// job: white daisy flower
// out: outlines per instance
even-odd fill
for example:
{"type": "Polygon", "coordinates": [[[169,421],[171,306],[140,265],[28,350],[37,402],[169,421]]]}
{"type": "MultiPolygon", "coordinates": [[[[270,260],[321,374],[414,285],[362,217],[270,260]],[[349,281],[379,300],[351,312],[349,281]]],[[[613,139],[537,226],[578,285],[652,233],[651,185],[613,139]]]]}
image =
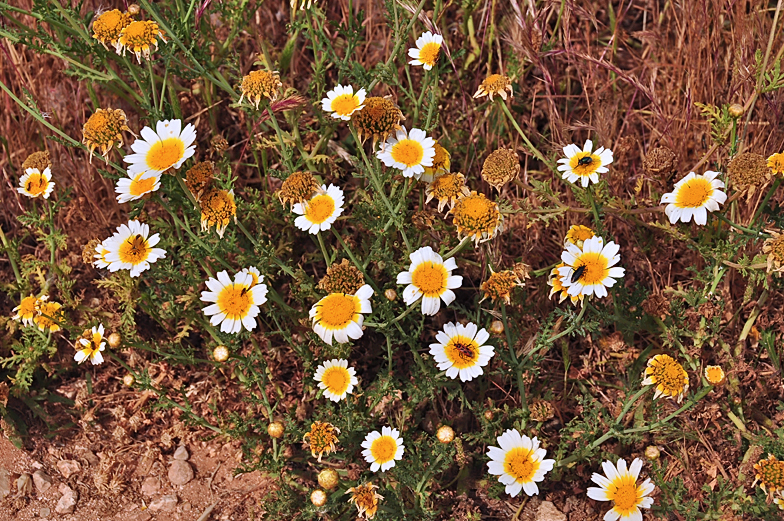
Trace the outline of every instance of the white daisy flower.
{"type": "Polygon", "coordinates": [[[426,136],[425,131],[413,127],[409,133],[404,127],[396,131],[395,135],[388,138],[381,150],[377,151],[377,157],[388,167],[399,169],[404,177],[414,177],[419,180],[426,168],[432,166],[435,153],[435,140],[426,136]]]}
{"type": "Polygon", "coordinates": [[[435,65],[439,57],[442,44],[443,44],[443,37],[438,34],[434,34],[429,31],[422,34],[416,41],[416,48],[410,48],[408,52],[409,57],[414,58],[408,63],[411,65],[422,65],[425,70],[431,70],[435,65]]]}
{"type": "Polygon", "coordinates": [[[695,224],[703,225],[707,224],[707,212],[719,211],[719,205],[726,201],[727,195],[719,189],[725,187],[724,183],[717,178],[720,172],[706,171],[703,175],[699,176],[692,172],[675,184],[673,192],[662,195],[661,204],[668,203],[664,211],[673,225],[680,220],[685,223],[689,223],[693,215],[695,224]]]}
{"type": "Polygon", "coordinates": [[[590,181],[594,183],[599,183],[599,174],[608,172],[610,170],[605,166],[613,162],[613,154],[611,150],[607,150],[602,147],[592,152],[593,144],[591,140],[586,140],[582,151],[576,144],[570,144],[563,148],[564,153],[566,157],[558,160],[559,165],[557,169],[562,172],[563,179],[575,184],[580,179],[583,188],[587,187],[590,181]]]}
{"type": "Polygon", "coordinates": [[[95,261],[93,261],[93,265],[98,268],[108,268],[111,263],[106,260],[106,256],[109,252],[102,242],[95,247],[96,254],[94,255],[95,261]]]}
{"type": "Polygon", "coordinates": [[[243,272],[237,273],[232,281],[225,269],[217,274],[217,279],[210,277],[206,283],[209,290],[201,292],[200,301],[214,303],[202,309],[204,314],[211,317],[209,322],[214,326],[221,324],[221,332],[235,334],[240,332],[243,326],[250,332],[258,325],[255,318],[260,312],[259,306],[265,303],[268,289],[265,284],[255,283],[251,274],[243,272]]]}
{"type": "Polygon", "coordinates": [[[370,300],[374,292],[370,286],[365,284],[353,295],[341,293],[332,293],[323,298],[311,308],[309,315],[313,322],[313,330],[324,342],[331,345],[333,338],[340,343],[347,343],[350,339],[359,339],[363,334],[362,326],[364,319],[363,314],[368,314],[372,312],[372,308],[370,300]]]}
{"type": "Polygon", "coordinates": [[[324,396],[335,402],[345,399],[347,395],[353,392],[354,386],[358,385],[358,380],[356,376],[356,370],[352,367],[348,367],[348,361],[344,359],[332,359],[318,366],[314,376],[319,388],[324,390],[324,396]]]}
{"type": "Polygon", "coordinates": [[[142,198],[145,194],[157,191],[160,187],[161,174],[152,174],[148,172],[144,172],[134,175],[129,173],[128,177],[119,179],[115,191],[118,195],[116,200],[120,203],[128,202],[142,198]]]}
{"type": "Polygon", "coordinates": [[[547,450],[540,448],[540,443],[536,437],[532,439],[514,429],[509,429],[496,439],[501,448],[489,445],[487,455],[492,460],[487,463],[490,474],[499,476],[499,482],[505,485],[505,492],[514,498],[522,490],[529,496],[538,495],[539,491],[536,483],[543,481],[546,473],[552,470],[555,463],[554,459],[544,459],[547,450]]]}
{"type": "Polygon", "coordinates": [[[102,245],[108,252],[102,256],[109,264],[108,268],[112,273],[122,269],[130,270],[130,277],[137,277],[144,271],[150,268],[150,264],[161,258],[165,258],[166,252],[162,248],[153,248],[160,240],[159,234],[155,234],[149,237],[149,225],[133,220],[118,227],[116,233],[111,237],[105,240],[102,245]]]}
{"type": "Polygon", "coordinates": [[[74,359],[80,364],[89,358],[93,365],[98,365],[104,361],[103,357],[101,353],[105,348],[106,343],[103,338],[104,330],[104,326],[100,323],[97,329],[94,325],[91,331],[92,335],[89,339],[85,338],[79,338],[78,345],[82,347],[75,355],[74,359]]]}
{"type": "Polygon", "coordinates": [[[611,241],[605,245],[602,238],[597,236],[585,240],[582,249],[572,243],[566,243],[566,250],[562,252],[561,259],[565,265],[558,269],[562,286],[568,288],[568,296],[577,296],[581,294],[589,296],[594,294],[600,298],[608,295],[606,288],[611,287],[616,283],[616,279],[625,276],[625,269],[614,266],[620,261],[619,246],[611,241]]]}
{"type": "Polygon", "coordinates": [[[251,287],[263,281],[264,277],[260,272],[255,266],[249,266],[251,267],[241,269],[241,273],[245,273],[250,275],[252,279],[251,287]]]}
{"type": "Polygon", "coordinates": [[[364,449],[361,454],[365,457],[366,462],[371,463],[371,471],[376,473],[379,469],[383,472],[395,466],[395,460],[401,460],[404,452],[404,446],[403,441],[398,430],[384,426],[381,433],[374,431],[368,434],[361,445],[364,449]]]}
{"type": "Polygon", "coordinates": [[[408,284],[403,293],[404,302],[409,306],[422,297],[422,314],[427,315],[434,315],[439,311],[441,299],[447,307],[456,299],[453,289],[461,288],[463,276],[452,275],[452,270],[457,269],[456,261],[452,258],[444,260],[427,245],[410,254],[411,264],[407,270],[397,274],[397,284],[408,284]]]}
{"type": "Polygon", "coordinates": [[[344,200],[343,191],[330,183],[329,187],[322,185],[323,193],[317,194],[313,197],[305,204],[297,203],[293,205],[292,211],[300,216],[295,219],[295,226],[301,230],[306,231],[312,234],[316,234],[320,231],[327,231],[342,213],[344,200]]]}
{"type": "Polygon", "coordinates": [[[48,199],[56,185],[51,179],[52,175],[49,167],[46,167],[42,174],[38,168],[28,168],[19,180],[20,185],[17,189],[18,192],[28,197],[35,198],[41,197],[48,199]]]}
{"type": "Polygon", "coordinates": [[[353,86],[349,85],[346,86],[338,85],[335,88],[327,93],[326,97],[322,99],[322,111],[330,113],[333,118],[349,121],[353,113],[363,108],[366,95],[366,90],[362,88],[354,94],[353,86]]]}
{"type": "Polygon", "coordinates": [[[158,121],[156,125],[156,131],[149,127],[144,127],[141,132],[141,138],[135,140],[131,147],[134,153],[125,156],[123,161],[130,164],[127,170],[129,175],[135,175],[146,171],[149,175],[160,174],[172,168],[179,169],[186,160],[194,155],[195,149],[196,130],[192,124],[188,124],[182,130],[182,122],[178,119],[158,121]]]}
{"type": "Polygon", "coordinates": [[[440,370],[445,370],[447,377],[454,379],[459,376],[461,381],[469,381],[483,373],[482,367],[486,365],[494,354],[493,346],[483,345],[490,337],[489,333],[484,329],[479,330],[476,324],[470,322],[465,326],[459,323],[455,324],[449,322],[443,326],[443,330],[438,332],[436,336],[437,343],[430,344],[430,353],[434,358],[440,370]]]}
{"type": "Polygon", "coordinates": [[[648,478],[638,486],[636,482],[643,465],[643,461],[636,457],[628,470],[625,459],[618,459],[617,468],[609,461],[604,461],[601,465],[607,477],[594,472],[591,479],[600,487],[588,487],[587,492],[588,497],[597,501],[614,501],[614,507],[604,515],[604,521],[614,521],[619,519],[623,521],[642,521],[643,517],[640,508],[650,508],[654,500],[649,495],[654,491],[655,485],[648,478]]]}

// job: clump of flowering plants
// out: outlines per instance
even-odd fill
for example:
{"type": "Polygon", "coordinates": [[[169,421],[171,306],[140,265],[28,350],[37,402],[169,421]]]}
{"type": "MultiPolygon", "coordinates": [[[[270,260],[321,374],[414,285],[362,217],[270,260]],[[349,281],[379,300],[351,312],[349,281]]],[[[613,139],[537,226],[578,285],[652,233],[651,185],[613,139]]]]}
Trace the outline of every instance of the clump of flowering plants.
{"type": "MultiPolygon", "coordinates": [[[[34,3],[29,10],[0,1],[4,41],[50,55],[65,66],[81,108],[66,117],[58,104],[22,83],[0,83],[4,97],[49,138],[45,143],[3,142],[12,218],[2,222],[2,279],[7,311],[0,355],[0,410],[12,435],[25,432],[22,405],[41,414],[35,399],[74,386],[67,411],[88,433],[111,432],[114,443],[153,443],[165,454],[188,426],[242,446],[238,469],[263,471],[278,482],[263,507],[272,518],[475,519],[480,515],[510,518],[530,495],[558,498],[567,493],[607,519],[641,519],[642,514],[717,517],[717,504],[759,519],[778,509],[781,443],[759,432],[782,433],[773,400],[759,392],[782,367],[777,315],[765,315],[781,288],[784,218],[778,209],[784,137],[775,113],[745,117],[761,95],[773,97],[784,82],[775,52],[738,66],[759,76],[728,94],[687,86],[672,92],[710,92],[710,99],[754,91],[745,107],[697,106],[713,142],[700,153],[690,120],[662,103],[625,65],[617,44],[646,64],[647,57],[613,28],[671,39],[670,19],[643,6],[645,23],[597,8],[585,41],[577,46],[573,7],[511,3],[503,15],[473,2],[387,2],[378,13],[355,2],[269,1],[248,10],[247,2],[148,1],[93,13],[83,6],[34,3]],[[674,448],[681,432],[737,429],[739,438],[773,455],[756,463],[762,490],[733,479],[744,455],[726,449],[702,488],[707,498],[692,496],[676,475],[683,464],[674,448]],[[90,402],[128,395],[128,402],[106,414],[90,402]]],[[[672,70],[691,70],[692,62],[678,63],[672,70]]],[[[769,41],[749,34],[737,41],[769,41]]],[[[739,24],[751,32],[764,23],[739,24]]],[[[715,465],[713,447],[703,461],[715,465]]],[[[712,78],[710,89],[729,83],[712,78]]]]}

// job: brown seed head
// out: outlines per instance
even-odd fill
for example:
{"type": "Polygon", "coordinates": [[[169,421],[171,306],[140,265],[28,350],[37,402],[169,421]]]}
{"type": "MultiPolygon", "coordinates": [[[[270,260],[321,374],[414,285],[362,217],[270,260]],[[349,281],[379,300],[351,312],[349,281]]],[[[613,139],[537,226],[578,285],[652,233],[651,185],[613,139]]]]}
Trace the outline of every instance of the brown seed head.
{"type": "Polygon", "coordinates": [[[651,149],[646,155],[643,161],[643,166],[644,170],[652,174],[658,174],[667,175],[673,172],[675,163],[676,155],[672,150],[664,146],[651,149]]]}
{"type": "Polygon", "coordinates": [[[767,254],[767,271],[770,273],[774,273],[780,276],[784,271],[784,234],[770,230],[768,230],[771,234],[770,238],[766,239],[763,245],[763,253],[767,254]]]}
{"type": "Polygon", "coordinates": [[[727,172],[736,190],[743,191],[762,185],[770,178],[771,172],[767,165],[767,160],[762,156],[758,154],[750,152],[746,152],[738,155],[729,162],[727,172]]]}
{"type": "Polygon", "coordinates": [[[357,130],[358,136],[362,143],[369,137],[372,137],[372,144],[374,148],[378,140],[385,141],[389,135],[402,127],[399,124],[401,119],[405,119],[399,108],[390,100],[380,97],[368,97],[365,101],[364,107],[352,115],[352,122],[357,130]]]}
{"type": "Polygon", "coordinates": [[[285,432],[285,427],[282,423],[278,421],[274,421],[268,425],[267,432],[270,437],[278,439],[282,438],[285,432]]]}
{"type": "Polygon", "coordinates": [[[359,516],[369,520],[373,519],[377,512],[379,501],[385,498],[376,492],[377,486],[369,483],[354,487],[349,488],[346,493],[351,495],[349,502],[354,503],[357,508],[359,516]]]}
{"type": "Polygon", "coordinates": [[[283,183],[277,194],[282,205],[288,204],[305,203],[311,199],[314,195],[322,191],[321,187],[310,172],[297,171],[291,174],[283,183]]]}
{"type": "Polygon", "coordinates": [[[279,75],[277,71],[270,71],[256,70],[243,77],[241,88],[242,94],[239,101],[242,102],[243,98],[247,96],[249,102],[253,103],[257,109],[263,97],[275,102],[278,96],[279,90],[282,86],[279,75]]]}
{"type": "Polygon", "coordinates": [[[514,150],[501,148],[491,153],[484,162],[482,170],[482,178],[489,184],[499,191],[507,183],[517,178],[521,169],[519,158],[514,150]]]}
{"type": "Polygon", "coordinates": [[[52,165],[49,153],[48,151],[37,151],[39,152],[34,152],[28,156],[22,164],[22,171],[25,171],[29,168],[34,168],[39,170],[39,172],[43,172],[47,168],[51,168],[52,165]]]}
{"type": "Polygon", "coordinates": [[[91,239],[85,245],[82,251],[82,259],[85,264],[92,265],[95,260],[96,248],[102,242],[98,239],[91,239]]]}
{"type": "Polygon", "coordinates": [[[186,177],[185,184],[194,196],[194,198],[198,201],[204,193],[212,184],[214,172],[214,163],[210,161],[198,162],[186,172],[186,177]]]}
{"type": "Polygon", "coordinates": [[[100,148],[102,154],[108,164],[107,152],[116,145],[121,146],[123,143],[122,131],[131,131],[127,124],[127,118],[123,110],[117,109],[99,109],[92,114],[83,127],[83,138],[82,143],[89,147],[90,153],[89,160],[92,161],[92,154],[95,148],[100,148]]]}
{"type": "Polygon", "coordinates": [[[228,141],[221,135],[216,135],[211,139],[210,143],[212,150],[217,153],[221,153],[228,149],[229,145],[228,141]]]}
{"type": "Polygon", "coordinates": [[[529,407],[530,415],[531,419],[538,422],[543,422],[549,420],[554,417],[554,408],[550,402],[543,400],[534,400],[529,407]]]}
{"type": "Polygon", "coordinates": [[[465,176],[461,173],[457,172],[440,176],[427,186],[426,190],[427,196],[426,203],[435,198],[438,200],[438,212],[443,211],[447,204],[452,210],[459,198],[470,195],[470,191],[466,186],[465,176]]]}
{"type": "Polygon", "coordinates": [[[327,269],[327,274],[319,281],[318,288],[330,293],[344,293],[350,295],[355,294],[364,284],[364,278],[361,272],[345,258],[339,263],[335,263],[327,269]]]}

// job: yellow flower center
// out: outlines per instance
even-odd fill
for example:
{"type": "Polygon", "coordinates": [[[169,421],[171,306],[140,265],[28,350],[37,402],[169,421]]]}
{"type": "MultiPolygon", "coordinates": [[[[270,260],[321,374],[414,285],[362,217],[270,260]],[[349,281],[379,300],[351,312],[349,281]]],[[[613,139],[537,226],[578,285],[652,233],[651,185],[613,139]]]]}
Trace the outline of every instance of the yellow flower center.
{"type": "Polygon", "coordinates": [[[317,318],[320,324],[329,329],[342,329],[348,326],[349,323],[353,321],[357,311],[357,307],[358,299],[351,295],[347,295],[339,293],[333,293],[324,298],[321,304],[317,318]]]}
{"type": "Polygon", "coordinates": [[[437,43],[433,42],[429,42],[422,47],[419,52],[419,61],[429,66],[434,66],[439,56],[441,46],[437,43]]]}
{"type": "Polygon", "coordinates": [[[688,376],[685,371],[678,362],[668,355],[660,355],[654,359],[646,370],[646,374],[651,376],[653,381],[662,393],[668,396],[676,396],[684,391],[688,376]]]}
{"type": "Polygon", "coordinates": [[[780,461],[774,457],[770,457],[760,461],[754,467],[757,472],[757,479],[761,481],[762,488],[771,494],[778,490],[784,489],[784,461],[780,461]]]}
{"type": "MultiPolygon", "coordinates": [[[[608,259],[603,254],[594,252],[592,253],[584,253],[579,256],[572,269],[577,271],[580,267],[585,266],[584,272],[580,275],[579,280],[583,285],[589,285],[598,284],[606,278],[608,270],[608,259]]],[[[574,276],[574,272],[571,273],[570,278],[574,276]]]]}
{"type": "Polygon", "coordinates": [[[506,453],[504,460],[504,469],[505,473],[511,476],[519,483],[528,483],[532,481],[535,474],[540,465],[532,460],[532,454],[528,449],[521,447],[515,447],[506,453]]]}
{"type": "Polygon", "coordinates": [[[37,173],[32,173],[28,178],[24,186],[25,191],[32,196],[37,197],[43,194],[48,186],[48,182],[43,174],[37,173]]]}
{"type": "Polygon", "coordinates": [[[336,448],[335,444],[338,440],[336,432],[340,432],[331,424],[326,422],[315,421],[311,426],[311,431],[305,434],[304,440],[310,444],[311,450],[314,456],[320,457],[324,454],[328,454],[336,448]]]}
{"type": "Polygon", "coordinates": [[[621,483],[617,485],[613,482],[610,486],[607,492],[607,497],[615,501],[615,510],[623,516],[629,515],[633,509],[638,505],[638,496],[636,482],[632,476],[624,476],[620,478],[621,483]]]}
{"type": "Polygon", "coordinates": [[[132,19],[127,13],[123,13],[117,9],[106,12],[96,18],[93,24],[94,37],[103,43],[110,42],[115,43],[122,29],[126,27],[132,23],[132,19]]]}
{"type": "Polygon", "coordinates": [[[506,77],[499,74],[492,74],[485,79],[480,86],[488,93],[496,94],[504,90],[509,83],[509,79],[506,77]]]}
{"type": "Polygon", "coordinates": [[[571,170],[575,175],[583,177],[589,176],[595,172],[598,168],[602,166],[601,158],[597,155],[593,154],[590,152],[583,152],[581,151],[574,155],[570,160],[569,166],[571,170]]]}
{"type": "Polygon", "coordinates": [[[397,443],[395,439],[390,436],[381,436],[373,441],[370,448],[370,451],[376,463],[382,464],[393,460],[397,449],[397,443]]]}
{"type": "Polygon", "coordinates": [[[95,353],[99,351],[102,340],[102,335],[96,332],[95,334],[91,334],[90,342],[86,345],[82,345],[83,351],[91,358],[95,353]]]}
{"type": "Polygon", "coordinates": [[[211,226],[224,226],[228,225],[230,218],[236,215],[236,204],[232,196],[228,191],[216,189],[208,192],[201,198],[202,220],[207,222],[211,226]]]}
{"type": "Polygon", "coordinates": [[[140,196],[147,193],[152,191],[155,185],[157,180],[156,176],[149,177],[146,179],[142,179],[142,176],[146,173],[139,173],[132,181],[129,190],[131,195],[136,196],[140,196]]]}
{"type": "Polygon", "coordinates": [[[274,101],[277,97],[277,90],[282,84],[277,73],[263,70],[258,70],[251,72],[243,78],[241,88],[244,94],[248,96],[250,100],[257,104],[261,100],[262,96],[274,101]]]}
{"type": "Polygon", "coordinates": [[[361,515],[364,511],[366,514],[366,519],[372,519],[377,511],[379,496],[375,493],[373,485],[368,484],[356,487],[353,489],[353,495],[351,500],[354,501],[361,515]]]}
{"type": "Polygon", "coordinates": [[[724,372],[721,367],[717,366],[708,366],[705,372],[707,381],[714,385],[721,383],[724,379],[724,372]]]}
{"type": "Polygon", "coordinates": [[[458,202],[453,211],[454,215],[454,222],[461,234],[464,230],[467,235],[479,237],[483,234],[491,234],[499,227],[500,217],[500,213],[497,204],[489,200],[482,194],[471,193],[471,195],[461,198],[458,202]]]}
{"type": "Polygon", "coordinates": [[[134,51],[139,50],[147,50],[151,46],[156,44],[156,38],[159,32],[159,28],[157,22],[149,21],[134,21],[124,29],[121,39],[121,43],[125,46],[133,49],[134,51]]]}
{"type": "Polygon", "coordinates": [[[127,127],[125,113],[119,109],[99,109],[92,114],[83,127],[83,142],[93,148],[99,145],[104,153],[116,141],[122,143],[121,130],[131,130],[127,127]]]}
{"type": "Polygon", "coordinates": [[[350,116],[359,106],[359,101],[355,94],[344,94],[338,96],[332,101],[330,106],[333,112],[341,116],[350,116]]]}
{"type": "Polygon", "coordinates": [[[593,231],[589,228],[585,226],[581,225],[573,225],[567,233],[566,238],[568,241],[574,244],[577,244],[586,240],[593,237],[594,235],[593,231]]]}
{"type": "Polygon", "coordinates": [[[773,155],[768,159],[767,164],[768,168],[775,174],[779,174],[784,173],[784,153],[778,153],[773,155]]]}
{"type": "Polygon", "coordinates": [[[714,190],[710,181],[702,177],[695,177],[682,185],[677,191],[675,204],[677,208],[700,208],[708,201],[714,190]]]}
{"type": "Polygon", "coordinates": [[[448,272],[442,264],[436,264],[429,260],[418,265],[412,274],[412,284],[424,293],[424,297],[439,297],[447,287],[448,272]]]}
{"type": "Polygon", "coordinates": [[[61,304],[54,302],[44,302],[39,306],[40,315],[35,316],[34,321],[41,330],[49,329],[53,332],[57,332],[60,328],[57,322],[63,319],[61,308],[61,304]]]}
{"type": "Polygon", "coordinates": [[[395,162],[404,164],[408,167],[419,165],[424,157],[424,150],[421,144],[415,140],[405,139],[398,142],[392,147],[391,156],[395,162]]]}
{"type": "Polygon", "coordinates": [[[253,304],[248,286],[232,284],[223,288],[219,294],[216,303],[221,311],[226,314],[228,319],[241,319],[247,316],[253,304]]]}
{"type": "Polygon", "coordinates": [[[337,395],[341,395],[347,390],[350,383],[350,375],[347,370],[348,369],[338,366],[332,366],[324,371],[322,378],[322,382],[327,388],[331,392],[337,395]]]}
{"type": "Polygon", "coordinates": [[[36,315],[36,311],[37,298],[33,296],[28,296],[23,299],[20,304],[19,308],[17,312],[19,317],[25,319],[29,319],[36,315]]]}
{"type": "Polygon", "coordinates": [[[445,347],[445,354],[455,368],[460,369],[476,366],[479,355],[479,346],[475,341],[462,335],[458,335],[450,339],[449,343],[445,347]]]}
{"type": "Polygon", "coordinates": [[[184,142],[178,137],[173,137],[160,140],[152,144],[146,156],[146,164],[150,169],[158,171],[163,171],[167,170],[176,164],[184,156],[185,148],[184,142]]]}
{"type": "Polygon", "coordinates": [[[307,203],[307,207],[305,209],[305,216],[311,223],[320,224],[324,222],[332,216],[335,210],[335,200],[329,195],[324,194],[316,196],[307,203]]]}
{"type": "Polygon", "coordinates": [[[143,262],[148,258],[151,248],[148,246],[147,241],[141,234],[137,234],[128,238],[120,245],[118,253],[121,262],[125,263],[129,263],[135,266],[143,262]]]}
{"type": "Polygon", "coordinates": [[[289,203],[298,203],[309,200],[320,188],[318,184],[311,173],[298,171],[291,174],[283,183],[277,194],[282,204],[289,203]]]}

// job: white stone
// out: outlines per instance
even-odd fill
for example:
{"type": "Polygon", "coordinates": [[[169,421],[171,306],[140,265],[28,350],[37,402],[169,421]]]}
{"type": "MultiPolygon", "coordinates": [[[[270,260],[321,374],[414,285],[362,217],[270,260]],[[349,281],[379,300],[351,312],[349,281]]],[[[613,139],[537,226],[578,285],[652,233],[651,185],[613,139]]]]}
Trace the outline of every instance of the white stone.
{"type": "Polygon", "coordinates": [[[184,485],[193,479],[194,475],[193,469],[188,462],[180,460],[174,460],[168,472],[168,478],[173,485],[184,485]]]}
{"type": "Polygon", "coordinates": [[[161,511],[172,511],[176,508],[178,501],[177,495],[165,495],[152,501],[149,506],[149,510],[154,512],[161,511]]]}
{"type": "Polygon", "coordinates": [[[186,448],[187,447],[180,445],[176,450],[173,456],[174,459],[177,460],[187,461],[189,458],[189,454],[186,448]]]}
{"type": "Polygon", "coordinates": [[[59,514],[69,514],[73,513],[78,499],[78,494],[65,484],[60,484],[59,489],[62,495],[55,508],[55,512],[59,514]]]}
{"type": "Polygon", "coordinates": [[[567,516],[555,507],[554,503],[547,501],[543,501],[540,505],[536,513],[535,521],[567,521],[567,516]]]}
{"type": "Polygon", "coordinates": [[[43,494],[47,492],[52,485],[52,478],[45,473],[41,470],[37,470],[33,473],[32,477],[35,487],[39,494],[43,494]]]}
{"type": "Polygon", "coordinates": [[[77,461],[73,460],[59,460],[56,465],[59,471],[66,480],[72,475],[80,471],[81,469],[80,465],[77,461]]]}
{"type": "Polygon", "coordinates": [[[154,476],[150,476],[145,479],[142,484],[141,489],[141,493],[146,496],[154,496],[159,492],[161,487],[160,480],[154,476]]]}

